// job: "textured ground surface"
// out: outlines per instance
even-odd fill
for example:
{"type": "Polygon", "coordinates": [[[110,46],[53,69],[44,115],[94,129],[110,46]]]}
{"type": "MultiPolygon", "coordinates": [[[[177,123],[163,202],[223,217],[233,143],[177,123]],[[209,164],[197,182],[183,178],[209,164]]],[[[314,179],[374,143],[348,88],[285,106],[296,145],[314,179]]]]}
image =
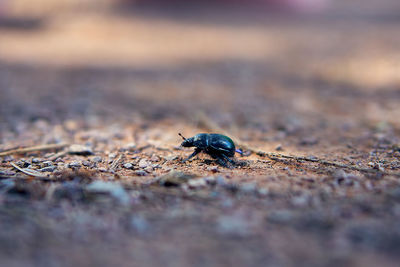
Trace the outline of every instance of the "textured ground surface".
{"type": "Polygon", "coordinates": [[[77,266],[114,264],[140,266],[389,266],[398,264],[400,245],[400,104],[400,42],[398,8],[388,5],[371,9],[337,6],[329,15],[306,18],[271,18],[264,21],[259,15],[250,17],[208,12],[207,21],[200,15],[190,17],[169,13],[135,11],[122,15],[105,11],[74,13],[67,12],[44,17],[38,12],[29,25],[19,20],[3,20],[0,25],[0,151],[46,144],[78,144],[86,147],[69,147],[0,157],[0,264],[6,266],[77,266]],[[327,160],[374,170],[367,173],[302,161],[275,160],[250,153],[235,158],[242,164],[236,169],[222,168],[204,154],[185,163],[179,162],[193,151],[179,147],[181,140],[178,131],[188,137],[200,132],[212,131],[208,122],[217,124],[232,135],[260,150],[327,160]],[[35,171],[36,177],[28,177],[10,164],[35,171]],[[89,155],[76,155],[85,150],[89,155]]]}

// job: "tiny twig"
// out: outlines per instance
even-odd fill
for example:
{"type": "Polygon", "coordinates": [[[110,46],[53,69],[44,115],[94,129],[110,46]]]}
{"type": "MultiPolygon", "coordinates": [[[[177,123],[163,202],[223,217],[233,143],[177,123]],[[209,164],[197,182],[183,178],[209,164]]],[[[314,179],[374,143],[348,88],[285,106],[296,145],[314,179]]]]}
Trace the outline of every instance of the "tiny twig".
{"type": "Polygon", "coordinates": [[[380,171],[375,169],[359,167],[360,166],[348,165],[343,163],[331,161],[326,160],[313,157],[295,156],[272,152],[266,152],[253,147],[236,137],[224,130],[217,124],[204,114],[201,111],[198,115],[198,119],[201,125],[208,129],[212,131],[218,132],[231,137],[236,144],[245,149],[259,156],[263,157],[267,157],[272,160],[283,159],[281,158],[288,159],[299,161],[305,161],[317,163],[328,166],[333,166],[339,168],[348,169],[366,173],[380,173],[386,175],[391,175],[395,176],[400,177],[400,173],[395,173],[380,171]]]}
{"type": "Polygon", "coordinates": [[[61,151],[55,154],[50,156],[48,159],[48,160],[53,161],[68,154],[68,150],[63,150],[65,151],[61,151]]]}
{"type": "Polygon", "coordinates": [[[122,154],[119,154],[117,158],[111,163],[110,168],[110,169],[115,171],[118,166],[120,161],[121,161],[122,157],[122,154]]]}
{"type": "Polygon", "coordinates": [[[37,171],[25,168],[22,168],[15,164],[16,163],[11,162],[11,165],[18,170],[30,176],[36,177],[39,178],[44,178],[48,179],[49,177],[37,171]]]}
{"type": "Polygon", "coordinates": [[[33,146],[31,147],[22,148],[11,150],[0,152],[0,157],[2,156],[6,156],[14,154],[22,154],[30,152],[41,151],[64,148],[65,147],[69,145],[67,144],[48,144],[46,145],[33,146]]]}

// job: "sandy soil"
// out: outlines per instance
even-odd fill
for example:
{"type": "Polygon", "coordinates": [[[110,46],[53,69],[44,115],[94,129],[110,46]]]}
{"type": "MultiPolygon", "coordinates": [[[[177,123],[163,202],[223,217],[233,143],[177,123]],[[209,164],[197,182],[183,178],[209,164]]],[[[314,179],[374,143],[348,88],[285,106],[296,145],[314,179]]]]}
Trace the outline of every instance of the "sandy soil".
{"type": "Polygon", "coordinates": [[[22,23],[0,22],[0,153],[20,148],[48,144],[67,144],[62,148],[0,156],[0,259],[3,266],[106,266],[110,265],[159,266],[396,266],[399,259],[400,237],[400,120],[400,50],[399,19],[393,15],[394,8],[375,9],[373,13],[345,14],[342,3],[327,16],[263,18],[260,14],[250,17],[246,14],[210,12],[205,20],[202,15],[182,16],[145,10],[120,11],[68,12],[33,18],[34,28],[22,23]],[[243,156],[236,155],[237,167],[232,169],[221,167],[205,154],[184,163],[180,162],[193,151],[180,146],[179,131],[188,138],[198,133],[215,131],[211,124],[216,124],[231,135],[259,150],[334,162],[370,170],[359,171],[300,160],[264,157],[246,150],[243,156]],[[33,170],[33,176],[25,174],[11,164],[27,172],[33,170]]]}

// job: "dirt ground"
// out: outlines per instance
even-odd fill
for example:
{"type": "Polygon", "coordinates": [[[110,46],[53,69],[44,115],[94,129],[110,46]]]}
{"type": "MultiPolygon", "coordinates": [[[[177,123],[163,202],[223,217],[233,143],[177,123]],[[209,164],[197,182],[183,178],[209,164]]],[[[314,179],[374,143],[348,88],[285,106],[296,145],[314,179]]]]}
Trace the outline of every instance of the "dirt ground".
{"type": "Polygon", "coordinates": [[[302,16],[249,13],[227,10],[195,9],[189,13],[148,9],[68,11],[28,17],[21,12],[0,21],[0,181],[0,266],[262,266],[398,266],[400,251],[400,61],[399,5],[388,0],[373,8],[342,2],[324,13],[302,16]],[[219,127],[235,139],[245,155],[236,154],[237,167],[230,169],[217,165],[208,155],[201,155],[184,163],[180,162],[194,150],[180,147],[179,133],[189,137],[201,132],[216,132],[219,127]],[[339,163],[351,167],[346,168],[298,159],[258,155],[241,144],[246,144],[258,150],[339,163]],[[11,150],[56,143],[56,148],[20,152],[11,150]]]}

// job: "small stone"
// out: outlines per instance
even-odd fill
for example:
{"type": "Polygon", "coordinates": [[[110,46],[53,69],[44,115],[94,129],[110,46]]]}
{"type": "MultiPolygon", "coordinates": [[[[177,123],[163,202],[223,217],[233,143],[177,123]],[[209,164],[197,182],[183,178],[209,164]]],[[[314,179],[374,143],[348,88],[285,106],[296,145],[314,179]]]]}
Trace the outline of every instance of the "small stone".
{"type": "Polygon", "coordinates": [[[53,162],[51,161],[45,161],[42,163],[43,167],[46,167],[53,166],[53,162]]]}
{"type": "Polygon", "coordinates": [[[216,178],[214,176],[210,176],[208,177],[204,177],[204,179],[207,184],[214,185],[216,184],[216,178]]]}
{"type": "Polygon", "coordinates": [[[187,182],[191,179],[195,178],[197,176],[192,174],[173,170],[170,171],[170,172],[164,175],[159,178],[160,184],[160,185],[167,186],[178,186],[187,182]]]}
{"type": "Polygon", "coordinates": [[[211,166],[213,167],[208,167],[207,170],[212,172],[215,173],[219,172],[219,170],[217,166],[211,166]]]}
{"type": "Polygon", "coordinates": [[[122,166],[127,169],[132,169],[133,168],[133,164],[128,162],[129,163],[126,163],[122,166]]]}
{"type": "Polygon", "coordinates": [[[62,162],[58,162],[60,163],[57,163],[57,167],[62,169],[63,168],[67,167],[65,163],[62,162]]]}
{"type": "Polygon", "coordinates": [[[381,163],[376,163],[373,167],[373,168],[382,172],[386,171],[385,170],[385,169],[382,165],[381,163]]]}
{"type": "Polygon", "coordinates": [[[70,154],[76,155],[80,155],[84,156],[93,155],[93,151],[91,147],[77,144],[74,144],[70,146],[68,152],[70,154]]]}
{"type": "Polygon", "coordinates": [[[98,171],[102,172],[106,172],[109,170],[105,169],[107,168],[102,167],[98,168],[98,171]]]}
{"type": "Polygon", "coordinates": [[[21,160],[15,163],[22,168],[26,168],[30,166],[30,163],[29,163],[24,160],[21,160]]]}
{"type": "Polygon", "coordinates": [[[47,167],[43,167],[45,168],[38,169],[38,171],[45,172],[52,172],[58,167],[54,166],[49,166],[47,167]]]}
{"type": "Polygon", "coordinates": [[[12,155],[8,155],[6,156],[2,159],[3,164],[4,163],[10,162],[14,160],[14,157],[12,155]]]}
{"type": "Polygon", "coordinates": [[[149,166],[150,165],[147,160],[143,159],[142,158],[139,162],[138,166],[141,168],[145,168],[149,166]]]}
{"type": "Polygon", "coordinates": [[[16,173],[12,171],[7,169],[0,169],[0,175],[5,176],[10,176],[15,174],[16,173]]]}
{"type": "Polygon", "coordinates": [[[299,143],[299,145],[304,146],[310,146],[315,145],[320,141],[316,138],[311,136],[310,137],[306,137],[302,139],[299,143]]]}
{"type": "Polygon", "coordinates": [[[86,186],[86,190],[90,192],[97,193],[105,193],[109,194],[116,199],[122,204],[128,204],[130,199],[129,195],[126,191],[122,185],[116,182],[107,182],[98,180],[93,182],[86,186]]]}
{"type": "Polygon", "coordinates": [[[86,160],[82,162],[82,165],[88,167],[92,164],[88,161],[86,160]]]}
{"type": "Polygon", "coordinates": [[[160,160],[160,159],[157,155],[153,155],[150,159],[150,161],[155,162],[161,161],[160,160]]]}
{"type": "Polygon", "coordinates": [[[151,166],[147,166],[144,170],[149,173],[151,173],[153,171],[153,167],[151,166]]]}
{"type": "Polygon", "coordinates": [[[189,180],[187,184],[188,184],[189,187],[193,189],[197,188],[204,187],[207,185],[206,181],[203,179],[192,179],[190,180],[189,180]]]}
{"type": "Polygon", "coordinates": [[[276,148],[275,146],[275,150],[278,151],[283,151],[283,148],[281,144],[279,144],[276,148]]]}
{"type": "Polygon", "coordinates": [[[115,153],[111,153],[108,155],[109,159],[113,159],[117,156],[116,155],[115,153]]]}
{"type": "Polygon", "coordinates": [[[143,170],[138,170],[134,172],[136,173],[135,174],[138,176],[145,176],[149,174],[145,171],[143,170]]]}
{"type": "Polygon", "coordinates": [[[261,196],[267,196],[269,192],[270,191],[266,188],[258,188],[257,193],[261,196]]]}
{"type": "Polygon", "coordinates": [[[300,207],[304,207],[308,205],[310,201],[310,196],[305,194],[302,195],[298,196],[296,196],[291,198],[291,203],[295,206],[300,207]]]}
{"type": "Polygon", "coordinates": [[[77,122],[73,120],[68,120],[64,122],[64,124],[65,128],[69,131],[74,131],[78,130],[79,126],[77,122]]]}
{"type": "Polygon", "coordinates": [[[133,152],[136,148],[136,144],[134,143],[130,143],[128,144],[123,148],[131,152],[133,152]]]}
{"type": "Polygon", "coordinates": [[[57,158],[54,162],[58,163],[59,162],[63,162],[65,161],[61,158],[57,158]]]}
{"type": "Polygon", "coordinates": [[[102,162],[102,157],[98,156],[96,156],[92,158],[92,161],[98,163],[102,162]]]}
{"type": "Polygon", "coordinates": [[[78,161],[74,161],[68,164],[69,169],[70,168],[80,168],[81,166],[81,165],[78,161]]]}
{"type": "Polygon", "coordinates": [[[32,164],[36,164],[40,163],[40,159],[38,158],[33,158],[32,160],[32,164]]]}

